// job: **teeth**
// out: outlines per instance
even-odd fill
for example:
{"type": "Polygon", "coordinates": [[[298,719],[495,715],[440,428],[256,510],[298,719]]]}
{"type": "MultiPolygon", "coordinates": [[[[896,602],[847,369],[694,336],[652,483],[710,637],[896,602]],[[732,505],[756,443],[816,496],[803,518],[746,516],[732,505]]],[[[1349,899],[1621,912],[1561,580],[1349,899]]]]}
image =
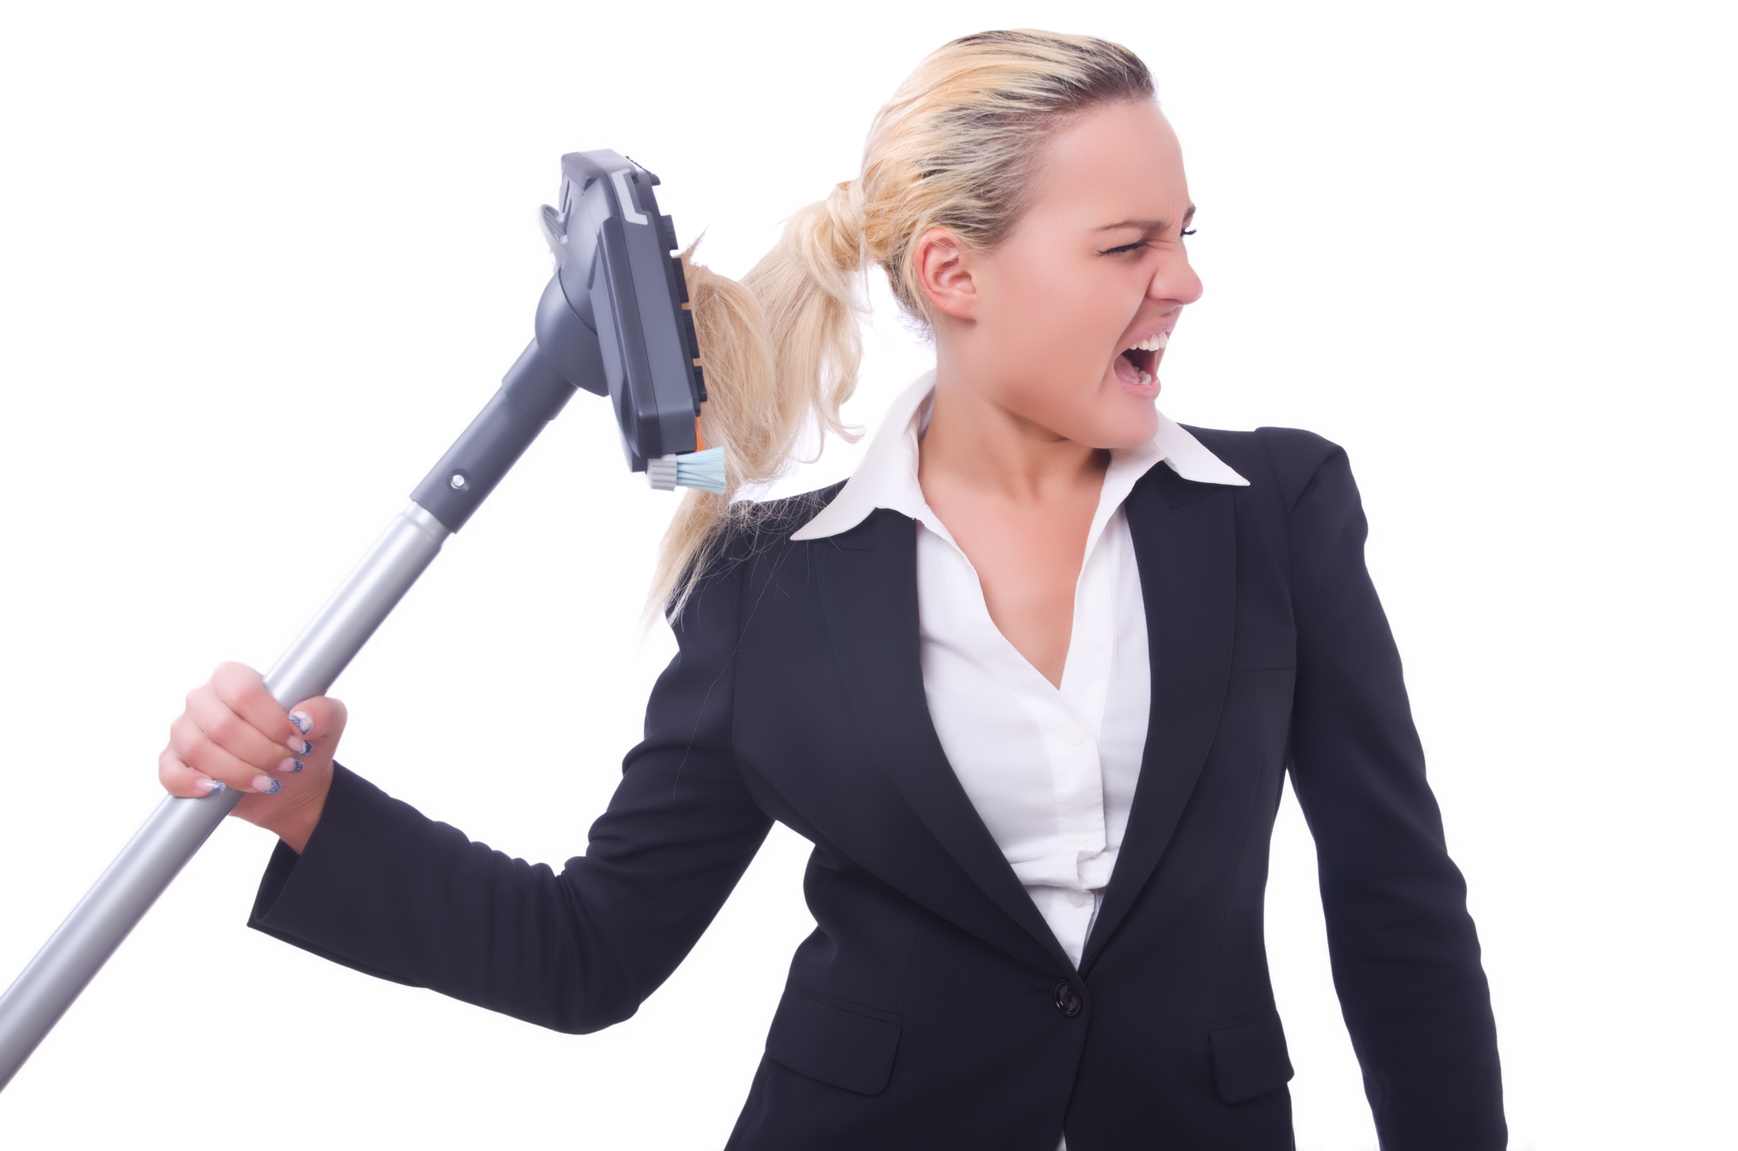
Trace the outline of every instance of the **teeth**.
{"type": "Polygon", "coordinates": [[[1153,379],[1152,375],[1143,370],[1138,371],[1139,379],[1139,385],[1144,386],[1149,385],[1153,379]]]}
{"type": "Polygon", "coordinates": [[[1162,332],[1148,337],[1133,346],[1133,349],[1148,351],[1154,351],[1167,348],[1168,340],[1168,333],[1162,332]]]}

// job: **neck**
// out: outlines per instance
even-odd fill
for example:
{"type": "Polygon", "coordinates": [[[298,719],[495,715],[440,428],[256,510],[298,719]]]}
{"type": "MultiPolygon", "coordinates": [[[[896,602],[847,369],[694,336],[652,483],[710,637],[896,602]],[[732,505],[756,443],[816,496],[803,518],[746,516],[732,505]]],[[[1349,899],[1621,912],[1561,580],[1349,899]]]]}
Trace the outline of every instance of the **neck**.
{"type": "Polygon", "coordinates": [[[926,486],[935,480],[976,489],[1018,503],[1042,503],[1075,495],[1083,485],[1098,489],[1109,462],[1109,452],[1072,441],[985,398],[986,389],[973,388],[967,376],[938,349],[937,379],[929,425],[920,445],[919,482],[926,486]]]}

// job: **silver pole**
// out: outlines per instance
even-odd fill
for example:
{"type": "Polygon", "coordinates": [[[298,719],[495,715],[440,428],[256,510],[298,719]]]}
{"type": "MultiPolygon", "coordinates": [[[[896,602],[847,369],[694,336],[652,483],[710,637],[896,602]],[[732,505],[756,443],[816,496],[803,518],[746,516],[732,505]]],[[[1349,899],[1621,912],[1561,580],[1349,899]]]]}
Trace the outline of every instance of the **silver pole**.
{"type": "MultiPolygon", "coordinates": [[[[0,1090],[5,1086],[107,960],[242,796],[233,790],[197,800],[167,796],[0,999],[0,1090]]],[[[325,692],[438,554],[450,531],[414,501],[396,518],[264,678],[269,692],[283,708],[325,692]]]]}

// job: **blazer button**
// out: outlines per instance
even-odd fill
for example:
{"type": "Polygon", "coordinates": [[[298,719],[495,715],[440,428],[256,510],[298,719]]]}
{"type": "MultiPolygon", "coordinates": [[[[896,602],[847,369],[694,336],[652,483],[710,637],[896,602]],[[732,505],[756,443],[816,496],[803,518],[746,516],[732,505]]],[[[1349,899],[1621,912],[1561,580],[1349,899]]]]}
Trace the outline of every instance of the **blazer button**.
{"type": "Polygon", "coordinates": [[[1065,979],[1058,982],[1054,991],[1054,1002],[1057,1009],[1063,1016],[1070,1018],[1076,1017],[1082,1009],[1083,1000],[1078,990],[1065,979]]]}

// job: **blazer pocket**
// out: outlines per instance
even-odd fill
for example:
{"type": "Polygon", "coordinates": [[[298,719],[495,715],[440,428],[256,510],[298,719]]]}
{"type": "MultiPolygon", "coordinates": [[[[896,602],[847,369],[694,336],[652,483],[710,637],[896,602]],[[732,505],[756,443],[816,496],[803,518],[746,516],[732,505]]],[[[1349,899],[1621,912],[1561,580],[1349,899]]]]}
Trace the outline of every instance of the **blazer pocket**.
{"type": "Polygon", "coordinates": [[[1232,670],[1291,670],[1296,668],[1296,631],[1288,628],[1250,628],[1238,630],[1234,639],[1232,670]]]}
{"type": "Polygon", "coordinates": [[[1228,1103],[1239,1103],[1280,1088],[1293,1077],[1281,1022],[1276,1011],[1269,1010],[1252,1019],[1216,1027],[1209,1033],[1216,1086],[1222,1099],[1228,1103]]]}
{"type": "Polygon", "coordinates": [[[775,1015],[766,1043],[766,1055],[789,1069],[827,1084],[865,1095],[877,1095],[888,1085],[902,1029],[896,1023],[821,1002],[793,989],[786,992],[775,1015]]]}

